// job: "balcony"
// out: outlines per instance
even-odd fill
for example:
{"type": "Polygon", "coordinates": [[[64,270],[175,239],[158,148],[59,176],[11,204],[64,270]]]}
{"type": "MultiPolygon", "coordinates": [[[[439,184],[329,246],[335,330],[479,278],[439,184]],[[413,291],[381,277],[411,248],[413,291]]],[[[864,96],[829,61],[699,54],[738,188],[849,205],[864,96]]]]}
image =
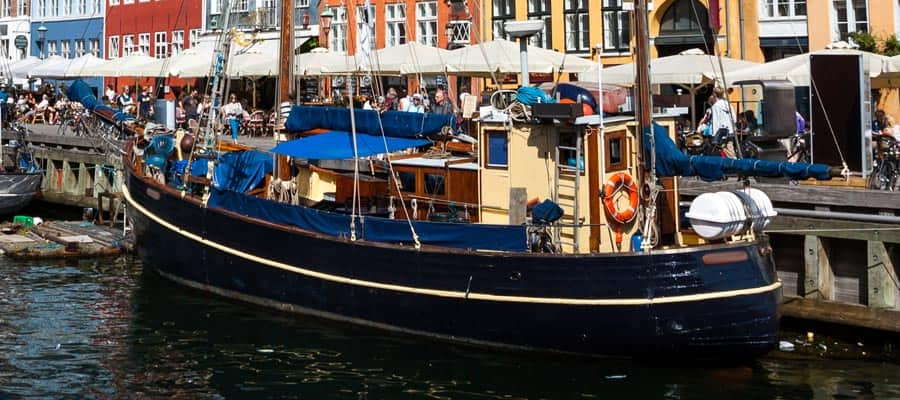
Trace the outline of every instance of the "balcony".
{"type": "Polygon", "coordinates": [[[250,30],[261,31],[270,30],[274,30],[278,28],[280,24],[280,15],[277,7],[270,7],[266,8],[258,8],[254,10],[239,13],[234,17],[236,21],[236,28],[243,31],[250,30]]]}

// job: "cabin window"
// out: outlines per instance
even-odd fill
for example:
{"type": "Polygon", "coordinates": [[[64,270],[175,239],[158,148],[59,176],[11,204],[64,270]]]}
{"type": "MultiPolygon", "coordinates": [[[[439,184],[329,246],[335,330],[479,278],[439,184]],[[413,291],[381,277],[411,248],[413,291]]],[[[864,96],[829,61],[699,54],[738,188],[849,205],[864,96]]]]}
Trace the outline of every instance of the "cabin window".
{"type": "Polygon", "coordinates": [[[627,156],[628,152],[627,145],[627,139],[624,131],[607,133],[605,147],[605,166],[608,171],[622,170],[627,168],[627,156]]]}
{"type": "Polygon", "coordinates": [[[508,166],[508,144],[506,132],[492,132],[487,134],[488,144],[487,165],[493,167],[504,167],[508,166]]]}
{"type": "Polygon", "coordinates": [[[558,162],[573,169],[577,167],[582,174],[584,173],[584,155],[583,148],[580,156],[578,153],[580,137],[578,133],[570,131],[559,131],[558,148],[558,162]]]}
{"type": "Polygon", "coordinates": [[[414,193],[417,191],[416,182],[416,173],[408,171],[397,171],[397,179],[399,182],[401,191],[406,192],[414,193]]]}
{"type": "Polygon", "coordinates": [[[440,174],[435,174],[425,173],[425,188],[426,194],[431,195],[439,195],[441,196],[445,194],[445,177],[440,174]]]}

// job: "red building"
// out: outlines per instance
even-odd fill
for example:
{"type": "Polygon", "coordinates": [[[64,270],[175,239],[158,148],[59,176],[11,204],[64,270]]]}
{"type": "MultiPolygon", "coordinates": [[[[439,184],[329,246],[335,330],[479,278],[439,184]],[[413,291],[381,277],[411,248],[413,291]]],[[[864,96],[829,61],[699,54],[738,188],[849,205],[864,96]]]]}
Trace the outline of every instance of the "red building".
{"type": "MultiPolygon", "coordinates": [[[[110,0],[106,2],[106,58],[111,59],[139,52],[157,58],[166,58],[194,46],[199,40],[202,23],[202,1],[192,0],[110,0]]],[[[126,78],[107,78],[105,84],[114,84],[117,91],[121,91],[121,85],[134,84],[133,80],[126,78]]],[[[170,78],[168,84],[174,87],[186,84],[184,80],[170,78]]],[[[153,79],[144,79],[140,85],[153,85],[153,79]]]]}

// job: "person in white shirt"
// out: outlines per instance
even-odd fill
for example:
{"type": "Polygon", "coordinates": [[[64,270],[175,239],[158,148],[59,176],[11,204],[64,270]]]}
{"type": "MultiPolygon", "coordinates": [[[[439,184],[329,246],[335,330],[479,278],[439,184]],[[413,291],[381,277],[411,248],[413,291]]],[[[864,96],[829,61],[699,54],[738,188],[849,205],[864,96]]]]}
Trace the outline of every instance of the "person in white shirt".
{"type": "Polygon", "coordinates": [[[423,103],[423,97],[419,94],[415,94],[412,98],[412,102],[407,110],[408,112],[419,113],[425,113],[425,107],[423,103]]]}
{"type": "Polygon", "coordinates": [[[116,93],[112,85],[107,85],[105,93],[105,96],[107,100],[107,104],[111,105],[115,103],[116,99],[116,93]]]}
{"type": "Polygon", "coordinates": [[[232,93],[229,98],[229,103],[223,106],[222,110],[230,126],[234,143],[237,143],[240,124],[240,120],[239,118],[243,116],[244,112],[243,108],[236,95],[232,93]]]}
{"type": "Polygon", "coordinates": [[[724,149],[727,157],[734,158],[735,154],[733,142],[734,142],[734,135],[735,113],[729,102],[725,97],[725,90],[719,86],[714,89],[714,94],[717,100],[711,107],[710,130],[717,140],[727,140],[724,149]]]}
{"type": "Polygon", "coordinates": [[[401,89],[399,103],[398,101],[398,106],[397,111],[403,111],[408,112],[411,104],[412,103],[411,99],[407,94],[406,90],[401,89]]]}

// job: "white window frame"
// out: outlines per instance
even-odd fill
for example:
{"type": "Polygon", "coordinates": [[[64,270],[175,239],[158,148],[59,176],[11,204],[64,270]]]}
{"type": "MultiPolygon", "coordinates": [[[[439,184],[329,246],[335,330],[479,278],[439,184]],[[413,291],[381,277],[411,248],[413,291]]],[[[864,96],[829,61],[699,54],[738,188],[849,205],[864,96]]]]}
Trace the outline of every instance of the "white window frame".
{"type": "Polygon", "coordinates": [[[184,30],[173,30],[172,34],[171,51],[173,57],[179,54],[184,51],[184,30]]]}
{"type": "Polygon", "coordinates": [[[154,32],[154,57],[159,59],[168,58],[168,33],[164,31],[160,32],[154,32]]]}
{"type": "Polygon", "coordinates": [[[309,0],[296,0],[296,8],[309,8],[310,4],[309,0]]]}
{"type": "Polygon", "coordinates": [[[47,46],[47,57],[51,57],[57,55],[57,42],[55,41],[48,41],[47,46]]]}
{"type": "Polygon", "coordinates": [[[120,4],[120,0],[109,0],[109,5],[112,6],[118,6],[120,4]]]}
{"type": "Polygon", "coordinates": [[[848,37],[844,37],[840,31],[840,25],[846,25],[846,30],[848,35],[854,32],[863,31],[870,32],[871,28],[869,25],[869,8],[866,0],[833,0],[830,4],[830,8],[832,24],[832,42],[843,40],[851,41],[848,37]],[[846,21],[841,21],[837,12],[836,3],[843,3],[846,8],[846,21]],[[861,18],[856,14],[857,8],[865,8],[865,14],[861,18]],[[859,29],[862,24],[864,29],[859,29]],[[863,7],[854,7],[860,5],[863,7]]]}
{"type": "Polygon", "coordinates": [[[62,0],[62,6],[60,15],[69,15],[73,14],[74,9],[73,6],[73,0],[62,0]]]}
{"type": "Polygon", "coordinates": [[[200,29],[191,29],[189,33],[190,37],[189,38],[189,42],[190,48],[193,48],[199,45],[200,37],[200,29]]]}
{"type": "Polygon", "coordinates": [[[59,0],[50,0],[49,5],[49,11],[48,16],[53,17],[55,17],[60,15],[59,8],[59,0]]]}
{"type": "Polygon", "coordinates": [[[122,57],[127,56],[133,53],[135,48],[135,44],[134,35],[123,35],[121,44],[122,52],[122,57]]]}
{"type": "Polygon", "coordinates": [[[100,53],[100,43],[99,39],[93,38],[95,39],[89,39],[88,43],[90,47],[89,49],[90,53],[96,57],[99,57],[100,53]]]}
{"type": "Polygon", "coordinates": [[[46,17],[46,8],[48,0],[37,0],[36,7],[37,5],[36,16],[39,17],[46,17]]]}
{"type": "Polygon", "coordinates": [[[631,21],[629,13],[624,7],[624,0],[603,0],[602,34],[603,46],[603,52],[606,54],[626,54],[630,53],[631,29],[631,21]],[[627,26],[629,28],[623,31],[623,26],[627,26]]]}
{"type": "Polygon", "coordinates": [[[341,6],[332,8],[333,15],[331,28],[329,32],[329,49],[334,52],[339,53],[347,53],[347,28],[348,24],[347,19],[347,10],[345,6],[341,6]]]}
{"type": "Polygon", "coordinates": [[[123,2],[123,4],[134,4],[134,0],[122,0],[123,2]]]}
{"type": "Polygon", "coordinates": [[[109,59],[114,59],[120,57],[120,36],[110,36],[108,40],[107,57],[109,59]]]}
{"type": "MultiPolygon", "coordinates": [[[[365,28],[365,15],[364,17],[365,10],[365,6],[356,6],[357,44],[357,48],[362,44],[364,28],[365,28]]],[[[369,27],[369,50],[370,52],[375,50],[376,46],[375,28],[377,19],[374,5],[369,5],[369,16],[371,19],[369,27]]],[[[362,50],[358,48],[357,50],[362,50]]]]}
{"type": "Polygon", "coordinates": [[[589,37],[589,25],[588,0],[564,0],[564,44],[567,52],[585,53],[590,51],[591,47],[589,37]]]}
{"type": "Polygon", "coordinates": [[[415,19],[416,17],[416,38],[419,43],[428,46],[436,47],[438,44],[438,36],[439,32],[437,25],[437,1],[420,1],[416,3],[415,19]]]}
{"type": "Polygon", "coordinates": [[[30,1],[27,0],[17,1],[17,16],[28,16],[29,14],[29,9],[30,1]]]}
{"type": "Polygon", "coordinates": [[[85,55],[85,40],[83,39],[75,39],[75,57],[80,57],[84,55],[85,55]]]}
{"type": "Polygon", "coordinates": [[[2,4],[0,4],[0,17],[6,18],[11,16],[12,10],[11,0],[2,0],[2,4]]]}
{"type": "Polygon", "coordinates": [[[64,58],[71,58],[71,44],[70,40],[61,40],[60,43],[60,56],[64,58]]]}
{"type": "Polygon", "coordinates": [[[389,47],[401,45],[407,43],[407,32],[406,25],[407,19],[405,3],[392,3],[390,4],[385,4],[385,21],[386,25],[385,42],[385,46],[389,47]]]}
{"type": "Polygon", "coordinates": [[[149,32],[145,33],[140,33],[138,36],[138,40],[137,51],[141,53],[146,56],[149,56],[151,47],[150,37],[151,37],[149,32]]]}
{"type": "Polygon", "coordinates": [[[231,10],[234,12],[245,12],[249,10],[249,5],[250,1],[248,0],[236,0],[234,4],[234,8],[231,10]]]}
{"type": "Polygon", "coordinates": [[[802,19],[806,18],[808,1],[806,0],[760,0],[760,20],[796,19],[802,19]],[[798,6],[802,7],[802,11],[798,14],[798,6]],[[786,6],[786,9],[781,8],[786,6]]]}

